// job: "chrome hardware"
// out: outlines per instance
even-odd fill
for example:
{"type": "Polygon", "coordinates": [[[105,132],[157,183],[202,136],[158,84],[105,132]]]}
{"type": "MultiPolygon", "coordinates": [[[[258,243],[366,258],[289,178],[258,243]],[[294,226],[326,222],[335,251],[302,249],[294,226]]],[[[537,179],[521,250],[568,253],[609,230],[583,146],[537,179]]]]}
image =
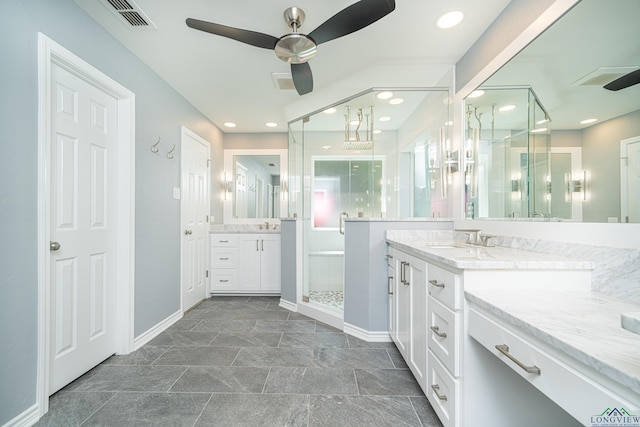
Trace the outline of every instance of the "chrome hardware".
{"type": "Polygon", "coordinates": [[[509,353],[509,348],[505,343],[500,345],[495,345],[495,348],[528,373],[532,374],[541,375],[541,369],[536,366],[527,366],[509,353]]]}
{"type": "Polygon", "coordinates": [[[390,276],[388,278],[388,293],[389,295],[393,295],[393,288],[392,284],[393,278],[394,277],[390,276]]]}
{"type": "Polygon", "coordinates": [[[230,259],[227,257],[222,257],[218,259],[225,261],[230,259]]]}
{"type": "Polygon", "coordinates": [[[190,235],[192,234],[192,230],[185,230],[185,235],[190,235]]]}
{"type": "Polygon", "coordinates": [[[445,401],[447,401],[447,397],[448,396],[439,394],[439,386],[438,384],[434,384],[430,386],[438,398],[439,399],[445,401]]]}
{"type": "Polygon", "coordinates": [[[480,244],[485,247],[491,247],[495,245],[490,244],[490,239],[491,239],[497,236],[491,235],[481,235],[477,236],[480,238],[480,244]]]}
{"type": "Polygon", "coordinates": [[[264,251],[264,240],[261,240],[261,251],[264,251]]]}
{"type": "Polygon", "coordinates": [[[220,279],[219,281],[222,283],[226,283],[230,280],[226,279],[220,279]]]}
{"type": "Polygon", "coordinates": [[[479,233],[482,231],[479,229],[455,229],[456,232],[459,232],[467,234],[467,239],[466,243],[471,243],[476,244],[478,243],[478,239],[479,233]],[[472,236],[474,237],[473,242],[471,240],[472,236]]]}
{"type": "Polygon", "coordinates": [[[219,243],[227,243],[230,241],[228,240],[219,240],[219,243]]]}
{"type": "Polygon", "coordinates": [[[339,216],[339,230],[340,234],[344,235],[345,233],[345,224],[344,226],[345,218],[349,218],[349,214],[346,212],[341,212],[339,216]]]}
{"type": "Polygon", "coordinates": [[[428,281],[430,285],[440,288],[445,288],[445,284],[443,283],[438,283],[438,281],[434,279],[428,281]]]}
{"type": "Polygon", "coordinates": [[[410,265],[410,263],[409,262],[401,261],[401,272],[400,270],[401,276],[401,283],[408,286],[410,283],[406,278],[406,269],[404,269],[410,265]]]}
{"type": "Polygon", "coordinates": [[[387,254],[386,257],[388,259],[393,259],[393,255],[387,254]]]}
{"type": "Polygon", "coordinates": [[[59,250],[61,246],[59,242],[51,241],[50,242],[50,251],[57,251],[59,250]]]}
{"type": "Polygon", "coordinates": [[[446,338],[447,336],[447,334],[443,332],[439,332],[439,327],[437,326],[431,326],[430,328],[438,337],[442,338],[446,338]]]}
{"type": "Polygon", "coordinates": [[[259,251],[259,239],[257,239],[256,242],[256,251],[259,251]]]}

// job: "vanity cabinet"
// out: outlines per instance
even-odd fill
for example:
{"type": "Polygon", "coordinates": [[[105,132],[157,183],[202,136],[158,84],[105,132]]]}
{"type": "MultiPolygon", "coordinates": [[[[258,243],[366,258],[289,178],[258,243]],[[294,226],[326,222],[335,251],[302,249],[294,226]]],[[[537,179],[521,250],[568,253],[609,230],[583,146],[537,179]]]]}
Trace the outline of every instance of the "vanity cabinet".
{"type": "Polygon", "coordinates": [[[425,261],[403,252],[391,249],[389,261],[395,274],[391,280],[390,284],[392,295],[391,303],[393,318],[390,324],[390,335],[422,388],[424,388],[427,370],[427,357],[426,353],[427,345],[427,265],[425,261]]]}
{"type": "Polygon", "coordinates": [[[276,233],[268,233],[260,234],[256,233],[218,234],[211,234],[211,293],[258,293],[279,294],[281,289],[280,278],[280,235],[276,233]]]}
{"type": "Polygon", "coordinates": [[[487,330],[478,317],[469,315],[469,304],[465,297],[465,290],[484,289],[508,289],[519,288],[538,293],[554,289],[590,290],[590,270],[586,267],[547,269],[528,260],[539,256],[515,251],[511,254],[499,248],[489,250],[472,246],[462,246],[455,250],[441,249],[425,250],[426,244],[414,251],[407,244],[395,245],[391,242],[388,248],[390,278],[390,310],[393,316],[389,333],[419,383],[431,405],[445,427],[479,427],[491,424],[496,426],[571,425],[575,421],[542,394],[531,394],[529,386],[514,375],[505,377],[494,357],[476,340],[487,330]],[[474,340],[469,334],[470,329],[477,335],[474,340]],[[497,260],[497,256],[504,256],[507,261],[497,260]],[[496,386],[498,380],[505,382],[496,386]]]}

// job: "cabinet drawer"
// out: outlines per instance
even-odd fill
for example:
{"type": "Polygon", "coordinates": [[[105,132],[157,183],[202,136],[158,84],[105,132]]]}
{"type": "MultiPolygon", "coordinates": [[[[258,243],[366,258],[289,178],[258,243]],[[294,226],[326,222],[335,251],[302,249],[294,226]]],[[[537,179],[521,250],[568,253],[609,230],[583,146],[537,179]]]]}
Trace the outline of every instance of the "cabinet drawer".
{"type": "Polygon", "coordinates": [[[224,268],[237,268],[238,248],[217,248],[213,247],[211,251],[211,269],[224,268]]]}
{"type": "Polygon", "coordinates": [[[433,353],[434,352],[428,351],[428,374],[426,392],[427,397],[431,405],[437,414],[444,427],[454,427],[460,425],[460,384],[458,380],[454,379],[433,353]]]}
{"type": "Polygon", "coordinates": [[[468,320],[470,336],[480,343],[506,365],[583,424],[590,425],[592,416],[597,415],[607,408],[622,408],[634,411],[638,410],[638,402],[632,402],[609,389],[603,384],[593,378],[589,372],[590,368],[580,365],[577,360],[573,364],[567,355],[555,355],[553,349],[541,348],[545,345],[534,343],[532,338],[492,319],[471,307],[468,320]],[[524,366],[522,367],[495,347],[505,346],[501,348],[524,366]],[[526,366],[532,371],[538,369],[539,373],[525,371],[526,366]]]}
{"type": "Polygon", "coordinates": [[[234,234],[212,234],[210,237],[210,243],[211,247],[238,247],[238,235],[234,234]]]}
{"type": "Polygon", "coordinates": [[[460,376],[460,347],[461,335],[460,331],[461,325],[459,313],[454,312],[432,297],[429,297],[428,304],[428,331],[428,347],[440,360],[447,369],[456,377],[460,376]]]}
{"type": "Polygon", "coordinates": [[[237,270],[226,269],[224,270],[212,270],[211,285],[211,290],[216,291],[233,291],[237,289],[237,270]]]}
{"type": "Polygon", "coordinates": [[[453,310],[457,310],[461,308],[462,282],[460,275],[431,264],[430,263],[428,270],[428,282],[429,294],[453,310]]]}

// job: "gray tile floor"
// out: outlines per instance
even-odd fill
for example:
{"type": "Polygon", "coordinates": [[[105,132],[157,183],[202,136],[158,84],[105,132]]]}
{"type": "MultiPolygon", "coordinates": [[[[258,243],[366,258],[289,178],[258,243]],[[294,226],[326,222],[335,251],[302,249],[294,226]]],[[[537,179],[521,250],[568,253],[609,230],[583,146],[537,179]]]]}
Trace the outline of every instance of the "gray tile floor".
{"type": "Polygon", "coordinates": [[[184,318],[139,350],[126,356],[113,356],[51,397],[49,411],[36,426],[330,426],[442,426],[394,345],[390,343],[367,343],[324,324],[278,307],[279,297],[211,297],[185,314],[184,318]]]}

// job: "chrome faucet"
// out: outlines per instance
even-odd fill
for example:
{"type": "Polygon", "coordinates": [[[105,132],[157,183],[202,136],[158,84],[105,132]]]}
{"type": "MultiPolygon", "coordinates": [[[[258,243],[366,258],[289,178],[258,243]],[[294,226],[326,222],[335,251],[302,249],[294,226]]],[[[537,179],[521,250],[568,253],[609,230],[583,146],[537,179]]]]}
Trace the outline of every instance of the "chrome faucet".
{"type": "Polygon", "coordinates": [[[479,245],[486,247],[490,247],[495,246],[489,240],[497,236],[493,236],[495,235],[482,234],[480,229],[455,229],[456,233],[457,232],[467,233],[467,239],[466,243],[470,244],[479,245]]]}

